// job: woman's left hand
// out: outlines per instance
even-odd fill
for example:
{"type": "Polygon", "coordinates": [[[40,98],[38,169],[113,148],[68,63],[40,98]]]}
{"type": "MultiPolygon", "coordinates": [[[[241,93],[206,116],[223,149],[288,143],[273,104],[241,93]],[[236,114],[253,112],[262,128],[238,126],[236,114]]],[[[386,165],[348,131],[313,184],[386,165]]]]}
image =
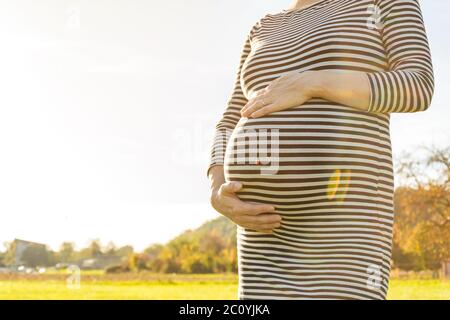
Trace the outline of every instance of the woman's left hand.
{"type": "Polygon", "coordinates": [[[315,71],[308,71],[302,72],[296,71],[292,71],[274,80],[265,88],[257,92],[255,96],[251,99],[248,102],[241,110],[241,116],[248,118],[257,118],[278,111],[288,109],[292,107],[301,105],[313,97],[313,80],[315,71]]]}

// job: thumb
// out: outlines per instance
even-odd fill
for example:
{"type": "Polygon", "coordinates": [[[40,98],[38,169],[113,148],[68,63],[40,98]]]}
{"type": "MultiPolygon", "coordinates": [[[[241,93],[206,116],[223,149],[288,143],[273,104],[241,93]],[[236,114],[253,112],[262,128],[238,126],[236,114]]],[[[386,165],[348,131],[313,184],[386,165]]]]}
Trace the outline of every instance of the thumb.
{"type": "Polygon", "coordinates": [[[233,182],[229,182],[224,184],[223,187],[223,191],[227,192],[228,193],[234,193],[242,189],[242,185],[240,182],[234,181],[233,182]]]}

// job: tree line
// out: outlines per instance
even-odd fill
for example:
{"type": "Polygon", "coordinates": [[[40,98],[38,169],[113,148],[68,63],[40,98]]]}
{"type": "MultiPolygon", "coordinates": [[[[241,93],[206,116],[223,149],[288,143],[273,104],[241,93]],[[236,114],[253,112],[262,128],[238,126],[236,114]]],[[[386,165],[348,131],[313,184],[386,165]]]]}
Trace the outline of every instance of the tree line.
{"type": "MultiPolygon", "coordinates": [[[[394,199],[395,215],[393,249],[393,267],[405,270],[435,270],[440,268],[442,261],[450,258],[450,195],[449,191],[450,165],[450,149],[424,148],[426,156],[419,160],[407,154],[399,160],[396,174],[401,184],[395,189],[394,199]]],[[[146,270],[162,273],[210,273],[237,272],[236,226],[225,217],[220,217],[205,223],[195,230],[188,230],[165,244],[153,244],[141,252],[135,252],[131,245],[118,248],[112,243],[102,246],[99,240],[94,240],[85,248],[77,251],[72,243],[63,243],[57,252],[45,249],[40,252],[30,252],[23,257],[29,266],[52,266],[58,263],[76,263],[85,259],[96,259],[108,257],[121,257],[120,263],[107,269],[107,271],[116,272],[146,270]]],[[[0,265],[10,265],[14,259],[14,247],[10,242],[5,252],[0,253],[0,265]]]]}

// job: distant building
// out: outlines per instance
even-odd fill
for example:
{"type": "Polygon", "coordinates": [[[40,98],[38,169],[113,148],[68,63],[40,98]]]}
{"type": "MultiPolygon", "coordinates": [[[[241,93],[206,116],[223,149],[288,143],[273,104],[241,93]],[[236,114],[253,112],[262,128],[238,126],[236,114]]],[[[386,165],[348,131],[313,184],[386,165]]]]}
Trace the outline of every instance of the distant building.
{"type": "Polygon", "coordinates": [[[24,254],[27,250],[35,250],[39,252],[47,251],[46,250],[46,245],[44,244],[28,241],[23,240],[19,239],[15,239],[13,242],[14,254],[14,266],[18,266],[25,265],[26,263],[23,258],[24,254]]]}
{"type": "Polygon", "coordinates": [[[80,261],[78,261],[77,265],[82,269],[105,269],[109,267],[114,266],[120,265],[123,261],[125,257],[117,256],[100,256],[100,257],[84,259],[80,261]]]}

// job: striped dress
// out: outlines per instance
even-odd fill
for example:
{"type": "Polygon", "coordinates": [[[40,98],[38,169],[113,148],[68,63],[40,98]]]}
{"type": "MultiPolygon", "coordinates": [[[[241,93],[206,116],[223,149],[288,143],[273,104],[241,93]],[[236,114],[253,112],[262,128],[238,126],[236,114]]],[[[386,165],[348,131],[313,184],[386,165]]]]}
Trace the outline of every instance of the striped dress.
{"type": "Polygon", "coordinates": [[[430,106],[434,88],[433,68],[420,6],[417,0],[323,0],[301,9],[287,10],[263,16],[250,28],[242,48],[235,84],[222,117],[217,124],[209,168],[223,164],[226,181],[240,181],[244,188],[237,194],[241,200],[274,205],[282,219],[281,226],[269,234],[237,226],[239,284],[238,299],[385,299],[389,283],[393,221],[393,174],[390,135],[390,113],[408,113],[424,111],[430,106]],[[287,72],[307,70],[348,70],[365,72],[370,89],[370,104],[367,112],[315,97],[302,105],[254,119],[241,118],[240,110],[256,92],[287,72]]]}

